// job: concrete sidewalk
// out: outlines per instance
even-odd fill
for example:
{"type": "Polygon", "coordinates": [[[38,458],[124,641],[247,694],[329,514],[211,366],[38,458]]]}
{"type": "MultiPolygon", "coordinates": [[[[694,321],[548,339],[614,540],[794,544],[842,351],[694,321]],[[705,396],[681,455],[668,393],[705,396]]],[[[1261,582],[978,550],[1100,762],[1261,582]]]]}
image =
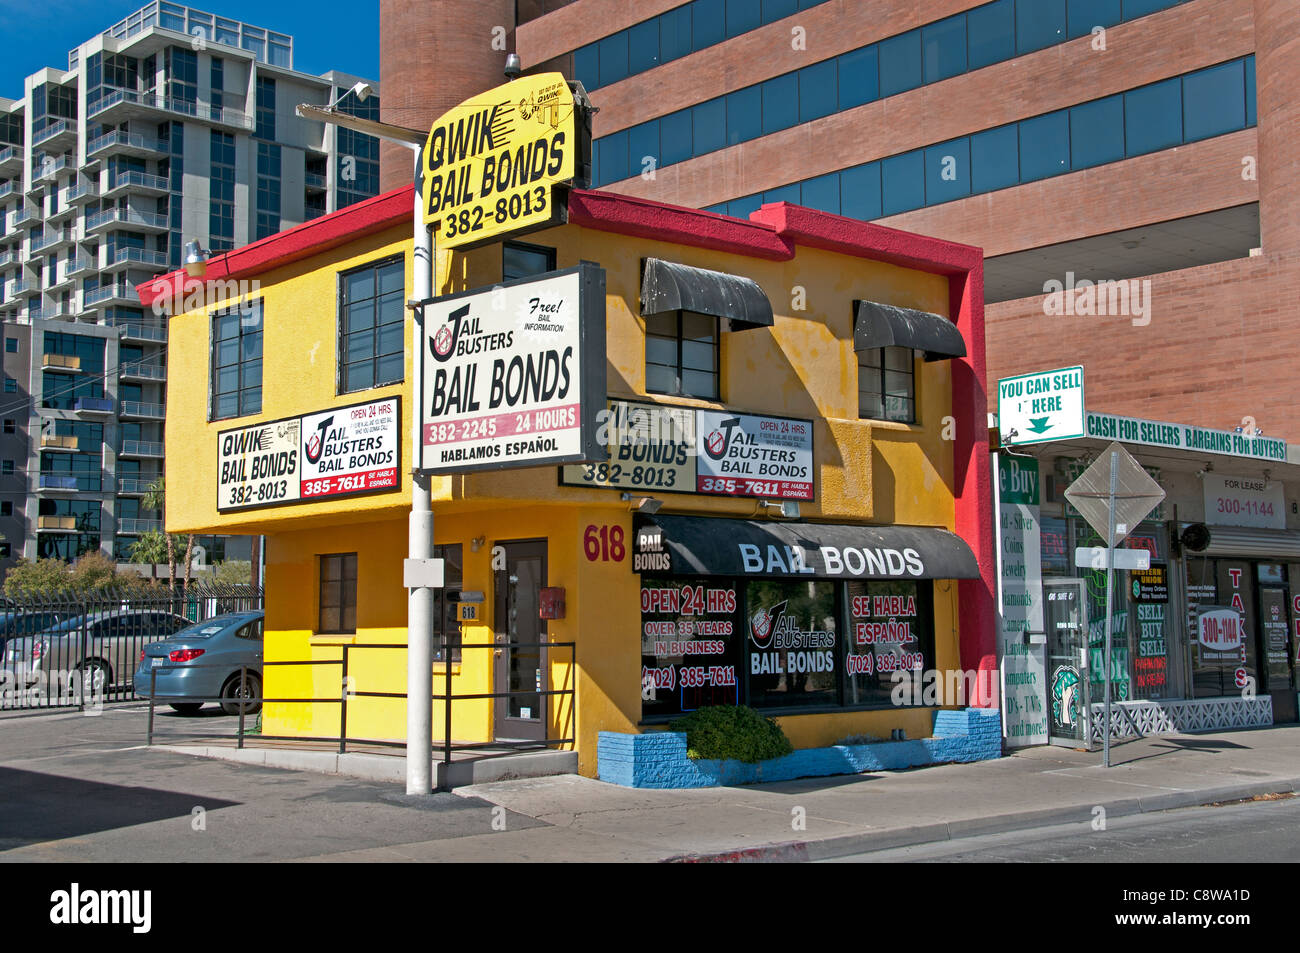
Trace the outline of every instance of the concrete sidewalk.
{"type": "Polygon", "coordinates": [[[477,797],[546,823],[546,827],[326,855],[317,859],[334,861],[585,860],[661,861],[674,859],[811,860],[973,835],[1075,822],[1084,836],[1103,809],[1107,818],[1300,790],[1300,726],[1162,737],[1119,743],[1112,748],[1112,769],[1101,767],[1101,754],[1052,747],[1031,749],[996,761],[742,787],[670,791],[628,789],[576,776],[498,782],[461,788],[458,795],[477,797]]]}

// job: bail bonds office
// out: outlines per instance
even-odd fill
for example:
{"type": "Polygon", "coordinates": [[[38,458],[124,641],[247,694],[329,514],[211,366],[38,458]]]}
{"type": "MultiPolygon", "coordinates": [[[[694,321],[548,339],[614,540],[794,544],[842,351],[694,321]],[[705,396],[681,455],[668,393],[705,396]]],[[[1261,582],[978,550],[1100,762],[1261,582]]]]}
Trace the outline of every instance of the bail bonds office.
{"type": "Polygon", "coordinates": [[[1103,733],[1105,570],[1080,566],[1077,549],[1105,546],[1104,538],[1065,497],[1065,490],[1117,441],[1164,492],[1164,499],[1137,525],[1127,527],[1122,549],[1146,551],[1149,568],[1114,571],[1111,672],[1112,737],[1264,725],[1297,721],[1297,665],[1300,658],[1300,449],[1280,439],[1242,430],[1227,431],[1184,423],[1133,418],[1084,409],[1083,368],[1077,370],[1077,411],[1070,413],[1072,378],[1058,370],[1022,376],[1063,397],[1059,403],[1028,404],[1029,426],[1015,413],[1012,385],[1001,402],[994,460],[1000,596],[999,641],[1004,689],[1004,723],[1007,745],[1100,743],[1103,733]]]}
{"type": "MultiPolygon", "coordinates": [[[[432,298],[406,318],[413,271],[412,188],[386,194],[211,260],[207,278],[258,279],[257,294],[188,307],[170,318],[172,381],[209,381],[209,387],[173,387],[167,424],[169,485],[192,489],[168,502],[168,530],[266,535],[266,659],[320,663],[266,669],[267,698],[337,699],[340,652],[349,660],[348,738],[404,740],[406,699],[365,694],[404,691],[407,636],[403,575],[413,468],[429,475],[443,584],[436,592],[435,691],[452,682],[451,736],[459,742],[530,741],[576,749],[581,772],[596,774],[597,733],[654,730],[679,713],[710,704],[750,704],[778,717],[797,748],[828,744],[850,734],[929,736],[938,704],[986,704],[992,699],[890,699],[893,672],[929,668],[995,671],[992,537],[985,418],[980,251],[788,205],[767,205],[745,220],[584,189],[581,99],[554,73],[501,87],[527,130],[574,143],[573,172],[546,150],[561,180],[544,187],[525,182],[530,199],[457,206],[445,181],[434,196],[428,154],[421,201],[436,236],[432,298]],[[412,380],[412,348],[424,349],[423,378],[412,380]],[[273,472],[254,461],[284,450],[273,472]],[[544,97],[525,84],[552,84],[544,97]]],[[[272,735],[330,737],[342,731],[339,703],[267,702],[262,729],[272,735]]],[[[140,288],[145,302],[186,280],[177,273],[140,288]]],[[[443,738],[447,709],[434,703],[434,738],[443,738]]],[[[475,181],[456,184],[454,197],[481,192],[475,181]]]]}

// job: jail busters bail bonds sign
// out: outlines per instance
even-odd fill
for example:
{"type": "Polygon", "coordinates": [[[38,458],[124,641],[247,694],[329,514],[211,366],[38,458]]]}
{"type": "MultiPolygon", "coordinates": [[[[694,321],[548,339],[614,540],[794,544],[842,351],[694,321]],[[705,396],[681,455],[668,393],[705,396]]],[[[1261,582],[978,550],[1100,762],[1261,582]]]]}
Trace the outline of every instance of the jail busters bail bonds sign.
{"type": "Polygon", "coordinates": [[[560,72],[526,77],[477,95],[444,114],[433,124],[423,152],[421,189],[425,225],[437,225],[437,241],[443,247],[466,247],[497,239],[505,233],[529,230],[563,222],[565,206],[554,200],[552,186],[573,181],[580,130],[585,133],[587,122],[577,122],[573,93],[560,72]]]}
{"type": "Polygon", "coordinates": [[[225,511],[391,490],[399,488],[400,397],[335,408],[218,433],[218,511],[225,511]]]}
{"type": "Polygon", "coordinates": [[[605,272],[586,261],[575,268],[488,289],[439,298],[424,304],[425,358],[421,414],[421,470],[432,473],[523,467],[606,459],[598,440],[598,415],[605,402],[605,272]]]}

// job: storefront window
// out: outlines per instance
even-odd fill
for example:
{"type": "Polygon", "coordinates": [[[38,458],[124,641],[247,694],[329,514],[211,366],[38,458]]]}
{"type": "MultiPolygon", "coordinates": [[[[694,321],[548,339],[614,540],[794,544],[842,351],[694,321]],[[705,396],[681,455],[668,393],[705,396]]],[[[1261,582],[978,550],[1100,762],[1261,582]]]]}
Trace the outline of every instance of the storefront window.
{"type": "Polygon", "coordinates": [[[705,706],[738,704],[740,700],[742,643],[737,587],[731,580],[683,580],[646,577],[642,580],[641,593],[642,717],[670,716],[705,706]]]}
{"type": "Polygon", "coordinates": [[[836,662],[839,655],[836,596],[837,584],[830,582],[786,582],[772,579],[749,582],[746,588],[746,620],[749,661],[747,668],[749,704],[755,707],[828,707],[838,705],[836,662]]]}
{"type": "Polygon", "coordinates": [[[849,621],[848,636],[845,640],[845,705],[889,705],[897,671],[913,673],[932,667],[933,652],[932,593],[929,584],[891,580],[867,582],[852,582],[847,585],[849,621]]]}

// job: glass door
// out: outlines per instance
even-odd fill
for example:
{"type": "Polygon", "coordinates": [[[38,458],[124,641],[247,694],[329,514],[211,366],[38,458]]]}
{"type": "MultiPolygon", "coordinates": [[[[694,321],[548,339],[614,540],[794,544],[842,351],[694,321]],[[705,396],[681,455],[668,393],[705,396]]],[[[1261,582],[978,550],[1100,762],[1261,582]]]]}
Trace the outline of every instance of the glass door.
{"type": "Polygon", "coordinates": [[[1047,636],[1047,701],[1049,710],[1048,725],[1050,743],[1076,748],[1091,748],[1088,625],[1085,581],[1080,579],[1043,580],[1044,625],[1047,636]]]}
{"type": "Polygon", "coordinates": [[[509,691],[510,695],[496,700],[495,737],[499,740],[543,740],[546,736],[548,696],[540,693],[548,689],[545,649],[540,645],[547,640],[546,623],[540,617],[540,589],[546,585],[546,540],[504,543],[506,568],[495,573],[495,691],[509,691]]]}

